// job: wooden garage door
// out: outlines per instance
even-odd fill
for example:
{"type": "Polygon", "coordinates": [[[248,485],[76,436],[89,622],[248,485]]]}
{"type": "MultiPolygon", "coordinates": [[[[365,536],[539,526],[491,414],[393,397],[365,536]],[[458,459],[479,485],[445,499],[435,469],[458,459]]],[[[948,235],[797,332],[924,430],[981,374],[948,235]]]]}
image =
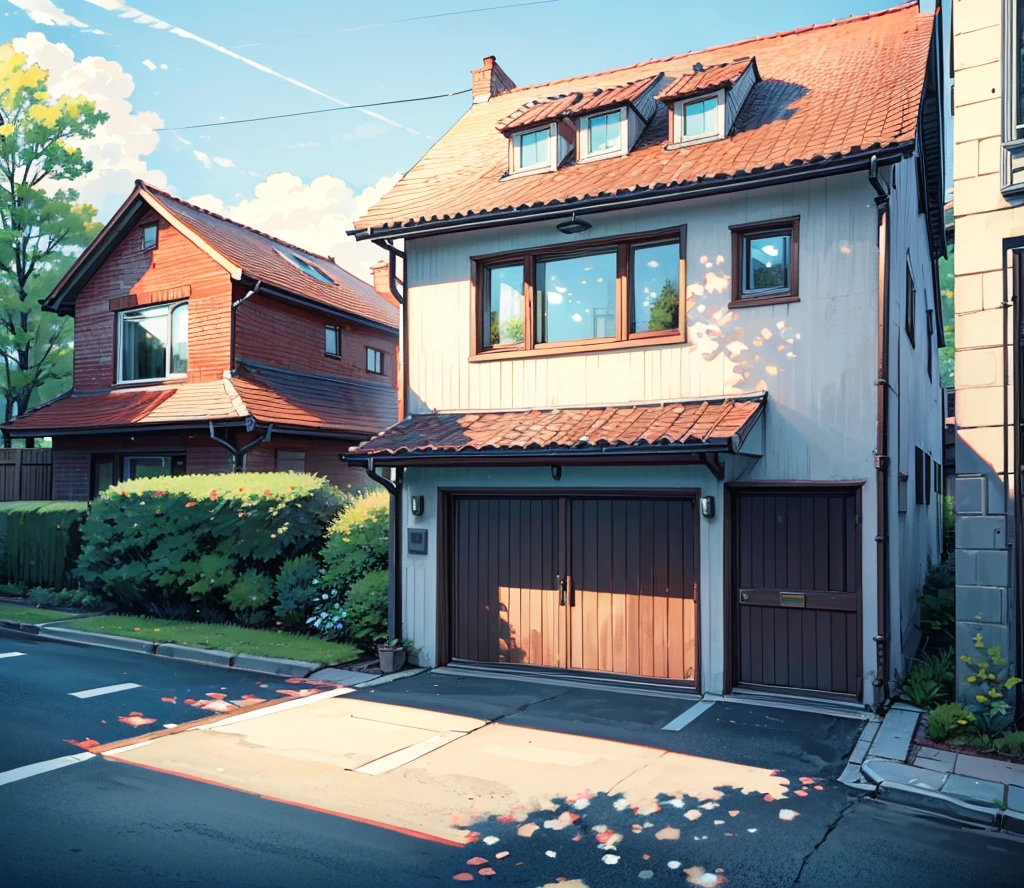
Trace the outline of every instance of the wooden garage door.
{"type": "Polygon", "coordinates": [[[617,496],[597,497],[507,497],[457,497],[454,508],[453,599],[453,653],[456,659],[576,669],[695,683],[697,674],[696,617],[698,552],[693,498],[617,496]]]}
{"type": "Polygon", "coordinates": [[[733,491],[731,529],[733,604],[734,674],[739,685],[856,696],[861,694],[859,543],[857,489],[842,488],[781,488],[733,491]]]}

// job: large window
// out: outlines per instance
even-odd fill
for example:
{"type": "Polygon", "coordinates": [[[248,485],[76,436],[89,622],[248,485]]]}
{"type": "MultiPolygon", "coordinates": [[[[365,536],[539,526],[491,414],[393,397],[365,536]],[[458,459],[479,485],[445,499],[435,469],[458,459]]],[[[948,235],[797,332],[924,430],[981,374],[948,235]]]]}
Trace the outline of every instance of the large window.
{"type": "Polygon", "coordinates": [[[93,455],[90,490],[92,498],[110,487],[123,481],[141,478],[184,475],[186,471],[186,458],[183,453],[173,454],[144,454],[122,455],[111,453],[93,455]]]}
{"type": "Polygon", "coordinates": [[[540,129],[514,134],[512,138],[513,152],[513,171],[551,168],[552,147],[551,126],[540,129]]]}
{"type": "Polygon", "coordinates": [[[584,247],[544,247],[522,254],[477,258],[474,351],[481,358],[515,354],[626,347],[633,340],[683,341],[685,323],[680,314],[680,297],[685,281],[685,228],[622,238],[593,240],[584,247]]]}
{"type": "Polygon", "coordinates": [[[734,307],[792,301],[798,299],[798,219],[793,218],[749,225],[733,226],[733,276],[734,296],[730,306],[734,307]]]}
{"type": "Polygon", "coordinates": [[[172,305],[159,305],[125,311],[119,314],[119,382],[131,382],[157,380],[184,376],[187,372],[188,356],[188,303],[179,303],[172,305]]]}

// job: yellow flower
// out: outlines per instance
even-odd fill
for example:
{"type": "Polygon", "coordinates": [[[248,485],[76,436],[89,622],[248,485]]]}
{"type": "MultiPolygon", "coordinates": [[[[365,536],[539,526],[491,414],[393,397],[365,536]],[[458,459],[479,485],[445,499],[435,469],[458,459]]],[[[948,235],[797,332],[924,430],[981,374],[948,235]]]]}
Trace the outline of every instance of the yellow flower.
{"type": "Polygon", "coordinates": [[[140,632],[142,628],[138,627],[134,627],[133,630],[135,632],[140,632]]]}

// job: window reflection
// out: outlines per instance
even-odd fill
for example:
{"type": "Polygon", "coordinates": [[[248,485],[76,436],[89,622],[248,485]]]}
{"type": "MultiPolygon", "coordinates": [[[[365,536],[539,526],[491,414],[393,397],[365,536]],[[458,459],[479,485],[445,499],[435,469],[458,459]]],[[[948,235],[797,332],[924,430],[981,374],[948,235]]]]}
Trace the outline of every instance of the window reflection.
{"type": "Polygon", "coordinates": [[[616,292],[617,252],[612,251],[593,255],[537,262],[536,268],[537,294],[537,341],[551,343],[600,338],[610,338],[616,336],[616,292]]]}
{"type": "Polygon", "coordinates": [[[632,332],[677,330],[679,326],[679,242],[665,244],[636,247],[633,252],[631,276],[633,309],[632,332]]]}
{"type": "Polygon", "coordinates": [[[745,263],[743,289],[743,294],[755,294],[790,289],[790,258],[791,236],[787,233],[776,233],[749,237],[745,239],[745,263]]]}
{"type": "Polygon", "coordinates": [[[523,265],[517,265],[489,268],[486,273],[486,308],[487,314],[483,334],[483,348],[490,348],[497,346],[521,343],[524,337],[523,298],[523,265]]]}

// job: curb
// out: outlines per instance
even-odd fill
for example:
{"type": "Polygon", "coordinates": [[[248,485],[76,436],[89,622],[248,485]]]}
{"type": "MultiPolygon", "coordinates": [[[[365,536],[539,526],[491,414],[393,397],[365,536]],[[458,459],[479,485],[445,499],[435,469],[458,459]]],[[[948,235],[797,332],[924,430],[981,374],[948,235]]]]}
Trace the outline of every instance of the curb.
{"type": "Polygon", "coordinates": [[[0,619],[0,627],[35,635],[40,635],[40,624],[23,623],[18,621],[0,619]]]}
{"type": "MultiPolygon", "coordinates": [[[[274,674],[287,677],[306,677],[323,668],[324,664],[304,661],[265,657],[247,654],[239,654],[234,657],[233,667],[237,669],[274,674]]],[[[156,652],[160,656],[160,647],[156,652]]]]}
{"type": "Polygon", "coordinates": [[[43,637],[101,647],[113,649],[152,654],[155,647],[155,643],[142,640],[70,629],[56,624],[42,624],[39,628],[38,634],[43,637]]]}

